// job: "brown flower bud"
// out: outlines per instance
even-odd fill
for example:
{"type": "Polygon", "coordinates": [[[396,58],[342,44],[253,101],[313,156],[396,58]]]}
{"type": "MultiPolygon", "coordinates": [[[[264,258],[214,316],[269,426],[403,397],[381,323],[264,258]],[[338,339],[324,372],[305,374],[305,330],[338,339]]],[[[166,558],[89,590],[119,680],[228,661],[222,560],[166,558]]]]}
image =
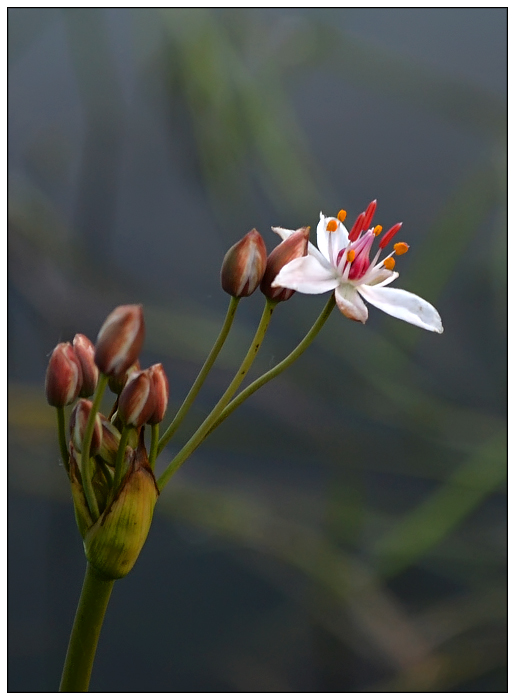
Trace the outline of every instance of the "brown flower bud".
{"type": "Polygon", "coordinates": [[[271,287],[273,282],[281,269],[292,260],[306,255],[307,251],[309,236],[309,227],[304,227],[299,229],[282,242],[272,251],[268,257],[266,269],[261,284],[261,290],[265,296],[272,300],[277,302],[284,301],[290,298],[295,291],[281,287],[271,287]]]}
{"type": "MultiPolygon", "coordinates": [[[[82,445],[86,428],[92,407],[92,402],[86,399],[80,399],[77,403],[72,412],[70,418],[70,436],[73,444],[77,451],[82,452],[82,445]]],[[[90,449],[90,456],[93,456],[99,452],[102,441],[102,426],[99,414],[95,415],[95,421],[90,449]]]]}
{"type": "Polygon", "coordinates": [[[142,347],[144,338],[144,319],[141,305],[125,305],[118,307],[107,317],[98,334],[95,353],[95,361],[100,371],[107,375],[122,375],[137,359],[142,347]]]}
{"type": "Polygon", "coordinates": [[[106,464],[114,466],[116,461],[116,457],[121,437],[121,435],[117,428],[106,418],[101,414],[97,414],[99,415],[102,427],[102,440],[98,454],[106,464]]]}
{"type": "Polygon", "coordinates": [[[154,425],[160,423],[163,419],[167,408],[169,396],[169,386],[167,376],[161,363],[150,366],[149,371],[153,383],[155,403],[155,407],[153,412],[149,419],[147,419],[147,423],[154,425]]]}
{"type": "Polygon", "coordinates": [[[46,396],[49,404],[56,407],[63,407],[73,402],[77,397],[81,388],[82,380],[82,372],[80,363],[70,343],[59,343],[55,348],[50,358],[46,375],[46,396]]]}
{"type": "Polygon", "coordinates": [[[112,392],[118,395],[121,393],[130,376],[141,369],[139,360],[135,360],[137,361],[132,365],[120,375],[113,375],[109,377],[108,384],[112,392]]]}
{"type": "Polygon", "coordinates": [[[117,414],[125,425],[137,428],[144,424],[153,414],[155,407],[154,385],[149,370],[144,370],[131,375],[119,398],[117,414]]]}
{"type": "Polygon", "coordinates": [[[221,280],[222,288],[229,294],[235,297],[250,296],[258,287],[265,271],[267,254],[265,244],[257,229],[252,229],[247,235],[229,249],[224,258],[221,270],[221,280]]]}
{"type": "Polygon", "coordinates": [[[73,340],[73,348],[81,366],[83,380],[79,396],[84,397],[90,397],[95,391],[98,379],[99,371],[94,359],[95,353],[95,348],[92,342],[84,334],[76,334],[73,340]]]}

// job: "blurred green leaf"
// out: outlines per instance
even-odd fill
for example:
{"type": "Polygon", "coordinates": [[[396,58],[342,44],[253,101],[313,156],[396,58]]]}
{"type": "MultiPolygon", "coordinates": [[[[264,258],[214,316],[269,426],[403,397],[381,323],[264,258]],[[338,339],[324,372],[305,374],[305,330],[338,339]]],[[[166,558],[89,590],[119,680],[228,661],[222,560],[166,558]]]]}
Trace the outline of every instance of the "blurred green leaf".
{"type": "Polygon", "coordinates": [[[495,489],[506,479],[506,434],[501,432],[482,446],[472,457],[464,462],[448,479],[446,483],[441,486],[410,513],[400,518],[392,529],[376,542],[372,552],[378,563],[378,567],[383,576],[393,576],[415,563],[447,536],[451,530],[460,526],[467,516],[495,489]]]}

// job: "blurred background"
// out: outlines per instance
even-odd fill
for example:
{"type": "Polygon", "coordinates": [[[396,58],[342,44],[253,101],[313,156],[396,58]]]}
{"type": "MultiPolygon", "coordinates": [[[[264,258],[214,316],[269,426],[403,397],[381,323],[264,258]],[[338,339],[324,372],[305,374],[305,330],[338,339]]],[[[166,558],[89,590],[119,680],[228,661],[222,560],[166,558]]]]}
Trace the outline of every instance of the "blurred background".
{"type": "MultiPolygon", "coordinates": [[[[388,227],[400,220],[411,252],[398,261],[399,286],[425,297],[440,310],[446,332],[440,336],[402,323],[371,307],[367,325],[352,323],[335,311],[314,344],[295,365],[245,403],[187,461],[162,494],[146,546],[131,575],[116,584],[99,646],[90,690],[199,692],[506,691],[505,609],[506,331],[506,9],[17,9],[9,9],[9,265],[10,691],[56,691],[85,566],[66,476],[59,462],[54,412],[44,400],[46,362],[54,346],[81,331],[94,340],[104,317],[118,304],[143,302],[147,326],[143,365],[162,361],[171,382],[171,416],[184,398],[220,328],[228,301],[218,281],[224,251],[255,226],[271,251],[278,241],[270,226],[316,226],[320,210],[331,216],[344,207],[351,220],[377,197],[376,222],[388,227]]],[[[232,334],[185,423],[158,462],[161,471],[222,394],[245,352],[263,308],[261,294],[241,302],[232,334]]],[[[328,297],[295,295],[277,308],[250,380],[283,358],[306,333],[328,297]]]]}

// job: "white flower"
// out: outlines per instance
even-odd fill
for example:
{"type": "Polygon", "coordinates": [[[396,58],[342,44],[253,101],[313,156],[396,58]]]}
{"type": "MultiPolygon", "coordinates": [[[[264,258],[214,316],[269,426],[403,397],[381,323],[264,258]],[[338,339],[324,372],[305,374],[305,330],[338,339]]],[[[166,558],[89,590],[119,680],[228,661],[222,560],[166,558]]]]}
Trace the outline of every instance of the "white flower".
{"type": "MultiPolygon", "coordinates": [[[[375,237],[381,233],[382,227],[369,228],[377,205],[375,201],[358,217],[349,234],[343,223],[345,212],[341,211],[337,217],[325,217],[321,212],[317,232],[318,249],[310,243],[307,255],[293,260],[284,266],[274,280],[272,286],[284,287],[308,294],[317,294],[334,290],[336,303],[341,312],[348,318],[365,323],[368,317],[368,310],[362,299],[390,315],[431,331],[442,333],[443,328],[439,314],[431,304],[414,294],[400,289],[386,287],[399,276],[393,270],[395,263],[394,254],[401,255],[407,252],[409,246],[405,243],[394,244],[394,251],[382,260],[378,261],[380,253],[403,225],[397,224],[384,234],[379,244],[379,249],[370,263],[369,255],[375,237]]],[[[288,238],[294,231],[273,226],[274,231],[284,239],[288,238]]]]}

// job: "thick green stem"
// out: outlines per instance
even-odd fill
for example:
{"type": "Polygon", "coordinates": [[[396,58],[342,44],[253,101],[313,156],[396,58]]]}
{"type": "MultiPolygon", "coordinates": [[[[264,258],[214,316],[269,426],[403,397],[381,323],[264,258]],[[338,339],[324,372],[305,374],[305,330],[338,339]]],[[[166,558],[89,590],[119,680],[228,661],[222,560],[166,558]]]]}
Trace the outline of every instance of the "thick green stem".
{"type": "Polygon", "coordinates": [[[61,455],[65,469],[69,472],[69,458],[68,447],[66,439],[64,407],[56,407],[57,414],[58,430],[58,436],[59,444],[61,455]]]}
{"type": "Polygon", "coordinates": [[[161,452],[177,430],[182,422],[198,393],[217,357],[226,339],[232,325],[240,298],[231,297],[229,305],[221,331],[194,383],[170,425],[163,434],[159,442],[157,454],[161,452]]]}
{"type": "Polygon", "coordinates": [[[311,343],[317,335],[327,320],[335,305],[335,299],[333,294],[310,330],[296,348],[283,360],[270,370],[254,381],[226,406],[209,432],[213,430],[222,422],[240,405],[256,391],[269,381],[273,379],[295,362],[311,343]]]}
{"type": "Polygon", "coordinates": [[[60,692],[87,692],[99,637],[114,581],[102,578],[95,571],[92,566],[88,563],[67,652],[60,687],[60,692]]]}
{"type": "Polygon", "coordinates": [[[91,442],[93,434],[96,415],[99,409],[103,394],[107,385],[108,377],[101,373],[98,382],[94,397],[92,406],[83,440],[81,460],[81,470],[84,492],[93,521],[97,520],[99,516],[98,506],[91,481],[92,477],[89,457],[91,442]]]}
{"type": "Polygon", "coordinates": [[[253,362],[260,347],[269,324],[272,314],[277,302],[267,299],[259,325],[246,356],[228,388],[219,401],[208,416],[190,439],[178,453],[157,481],[160,492],[171,477],[208,434],[223,410],[229,402],[245,377],[253,362]]]}
{"type": "Polygon", "coordinates": [[[159,434],[159,424],[151,425],[151,442],[149,458],[149,463],[152,470],[154,470],[156,460],[158,452],[159,434]]]}

